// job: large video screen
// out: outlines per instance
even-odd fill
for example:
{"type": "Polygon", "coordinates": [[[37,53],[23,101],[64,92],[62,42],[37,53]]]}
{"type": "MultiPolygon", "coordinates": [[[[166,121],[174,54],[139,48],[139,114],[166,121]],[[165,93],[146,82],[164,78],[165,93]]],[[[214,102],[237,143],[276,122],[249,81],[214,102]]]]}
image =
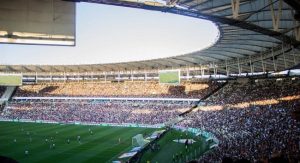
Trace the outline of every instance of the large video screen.
{"type": "Polygon", "coordinates": [[[180,70],[163,70],[159,71],[159,82],[163,84],[180,84],[180,70]]]}
{"type": "Polygon", "coordinates": [[[62,45],[75,46],[75,32],[76,10],[76,3],[74,2],[58,0],[0,0],[0,43],[28,44],[39,44],[58,45],[62,45]]]}
{"type": "Polygon", "coordinates": [[[0,86],[21,86],[22,84],[22,75],[14,74],[0,74],[0,86]]]}

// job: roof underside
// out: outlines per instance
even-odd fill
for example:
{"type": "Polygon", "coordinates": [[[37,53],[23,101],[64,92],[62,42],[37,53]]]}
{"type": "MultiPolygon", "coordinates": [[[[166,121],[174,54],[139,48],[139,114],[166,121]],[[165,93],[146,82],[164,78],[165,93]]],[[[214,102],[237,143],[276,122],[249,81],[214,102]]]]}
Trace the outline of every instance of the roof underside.
{"type": "Polygon", "coordinates": [[[204,67],[217,67],[219,73],[226,73],[228,70],[231,73],[258,71],[278,71],[287,69],[297,65],[300,61],[299,42],[296,38],[300,33],[299,23],[294,18],[294,10],[282,0],[175,0],[177,5],[172,7],[159,5],[151,6],[136,2],[129,1],[107,0],[82,0],[85,2],[105,4],[167,12],[199,18],[211,20],[219,27],[220,33],[219,40],[212,46],[206,49],[178,56],[161,59],[148,60],[144,61],[118,63],[112,64],[73,65],[54,65],[50,66],[42,65],[4,65],[0,66],[0,71],[5,72],[83,72],[141,70],[162,69],[203,66],[204,67]]]}

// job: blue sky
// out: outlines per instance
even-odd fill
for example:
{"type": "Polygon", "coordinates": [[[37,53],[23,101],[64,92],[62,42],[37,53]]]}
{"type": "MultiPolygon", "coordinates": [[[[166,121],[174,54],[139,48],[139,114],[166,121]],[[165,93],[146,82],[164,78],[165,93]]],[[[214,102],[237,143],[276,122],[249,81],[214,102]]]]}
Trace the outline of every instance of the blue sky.
{"type": "Polygon", "coordinates": [[[1,53],[0,54],[0,64],[83,64],[110,63],[150,59],[160,58],[179,55],[199,50],[208,46],[215,42],[218,31],[214,24],[208,21],[177,15],[160,12],[143,10],[112,6],[102,5],[90,3],[79,3],[77,6],[77,23],[76,27],[77,42],[75,47],[23,45],[0,44],[1,53]]]}

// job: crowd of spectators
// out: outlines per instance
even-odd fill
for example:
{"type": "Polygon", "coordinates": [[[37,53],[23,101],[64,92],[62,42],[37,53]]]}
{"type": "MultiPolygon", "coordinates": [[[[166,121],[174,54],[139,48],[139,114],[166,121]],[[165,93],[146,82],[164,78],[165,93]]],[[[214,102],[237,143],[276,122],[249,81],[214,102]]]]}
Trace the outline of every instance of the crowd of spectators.
{"type": "Polygon", "coordinates": [[[135,81],[133,82],[119,82],[121,83],[113,82],[100,83],[94,82],[78,82],[56,83],[44,83],[32,85],[26,85],[19,87],[17,91],[15,96],[21,97],[24,96],[26,97],[31,96],[83,96],[94,97],[156,97],[160,98],[164,97],[171,98],[201,98],[221,85],[217,82],[201,83],[188,82],[184,82],[179,85],[160,84],[156,81],[149,81],[145,82],[139,81],[135,81]]]}
{"type": "Polygon", "coordinates": [[[224,157],[232,158],[233,160],[244,159],[254,162],[267,162],[273,158],[278,156],[282,157],[285,162],[298,162],[300,159],[300,122],[293,118],[293,114],[300,109],[300,80],[283,79],[285,80],[267,80],[244,82],[237,82],[229,83],[219,91],[213,95],[194,111],[188,114],[185,121],[181,121],[180,125],[199,128],[212,133],[218,138],[220,142],[218,147],[204,155],[199,162],[221,162],[224,157]]]}
{"type": "MultiPolygon", "coordinates": [[[[178,124],[179,126],[199,128],[212,133],[218,138],[219,143],[218,147],[207,153],[200,158],[199,162],[221,162],[223,158],[229,157],[233,159],[246,159],[252,162],[263,162],[277,156],[282,156],[290,162],[296,162],[300,160],[300,122],[293,118],[294,113],[300,110],[300,79],[295,79],[287,78],[285,79],[277,79],[241,80],[230,82],[208,98],[200,103],[200,106],[186,115],[184,120],[178,124]]],[[[59,101],[11,102],[2,113],[0,117],[13,119],[17,118],[21,119],[44,120],[63,122],[77,122],[75,121],[94,123],[123,123],[156,124],[163,123],[190,109],[193,104],[182,103],[178,102],[173,103],[169,102],[117,101],[112,102],[70,101],[66,102],[57,100],[59,101]]],[[[59,83],[31,85],[21,87],[17,92],[17,96],[91,96],[114,97],[162,97],[201,98],[217,88],[221,84],[213,83],[184,83],[177,86],[161,85],[156,82],[108,83],[103,84],[95,83],[79,83],[59,83]]]]}
{"type": "Polygon", "coordinates": [[[5,91],[5,87],[1,86],[0,87],[0,98],[1,98],[5,91]]]}
{"type": "Polygon", "coordinates": [[[22,102],[16,101],[9,104],[3,111],[0,117],[7,119],[21,119],[40,120],[53,121],[65,123],[77,122],[96,123],[117,123],[119,124],[124,123],[147,124],[160,124],[178,116],[181,113],[187,110],[191,107],[191,103],[165,102],[150,102],[115,101],[111,102],[107,101],[100,102],[74,101],[70,101],[66,102],[58,101],[46,102],[42,100],[38,102],[32,102],[28,101],[26,102],[22,102]]]}

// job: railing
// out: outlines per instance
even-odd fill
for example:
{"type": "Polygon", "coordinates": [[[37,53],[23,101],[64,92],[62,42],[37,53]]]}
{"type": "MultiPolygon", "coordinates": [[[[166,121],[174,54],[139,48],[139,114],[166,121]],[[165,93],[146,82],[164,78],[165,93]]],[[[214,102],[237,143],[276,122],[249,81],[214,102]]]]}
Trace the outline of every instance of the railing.
{"type": "Polygon", "coordinates": [[[139,98],[121,97],[14,97],[11,99],[16,100],[101,100],[114,101],[112,100],[121,101],[175,101],[190,102],[194,102],[199,101],[199,99],[181,98],[139,98]]]}

